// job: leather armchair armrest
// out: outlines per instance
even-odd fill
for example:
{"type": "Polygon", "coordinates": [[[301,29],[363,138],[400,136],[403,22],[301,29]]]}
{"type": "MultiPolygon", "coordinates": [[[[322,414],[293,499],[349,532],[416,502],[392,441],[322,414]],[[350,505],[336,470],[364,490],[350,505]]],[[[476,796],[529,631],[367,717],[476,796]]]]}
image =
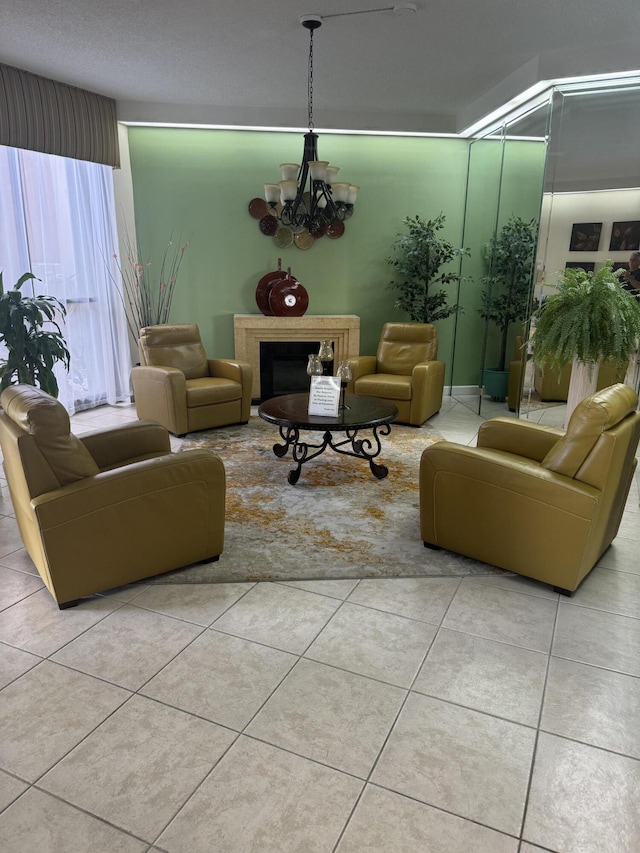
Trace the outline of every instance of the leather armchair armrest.
{"type": "Polygon", "coordinates": [[[427,362],[419,363],[414,366],[412,372],[412,379],[411,410],[410,423],[416,426],[420,425],[428,418],[441,411],[444,383],[445,366],[443,362],[434,360],[427,362]]]}
{"type": "Polygon", "coordinates": [[[349,382],[348,387],[349,392],[353,390],[353,383],[362,376],[374,374],[376,373],[377,360],[375,356],[359,356],[354,358],[348,359],[348,361],[352,374],[352,378],[349,382]]]}
{"type": "Polygon", "coordinates": [[[564,431],[555,428],[543,426],[535,423],[507,418],[494,418],[483,423],[480,428],[477,441],[477,448],[490,448],[525,457],[540,462],[559,439],[564,435],[564,431]]]}
{"type": "Polygon", "coordinates": [[[242,389],[241,410],[241,422],[248,422],[251,411],[251,400],[252,394],[253,372],[251,365],[246,362],[229,359],[208,359],[209,372],[210,376],[215,377],[224,378],[236,381],[241,384],[242,389]]]}
{"type": "Polygon", "coordinates": [[[154,453],[170,452],[170,441],[168,432],[164,427],[152,421],[141,421],[117,427],[101,430],[79,437],[81,441],[89,451],[99,468],[103,469],[123,463],[130,459],[154,453]]]}
{"type": "Polygon", "coordinates": [[[175,368],[163,366],[141,366],[132,368],[131,376],[137,411],[141,418],[158,422],[166,425],[170,431],[176,435],[183,435],[188,431],[186,397],[186,380],[183,372],[175,368]]]}
{"type": "Polygon", "coordinates": [[[251,367],[248,363],[227,359],[208,359],[209,375],[213,377],[225,378],[239,382],[244,386],[246,383],[251,384],[251,367]]]}

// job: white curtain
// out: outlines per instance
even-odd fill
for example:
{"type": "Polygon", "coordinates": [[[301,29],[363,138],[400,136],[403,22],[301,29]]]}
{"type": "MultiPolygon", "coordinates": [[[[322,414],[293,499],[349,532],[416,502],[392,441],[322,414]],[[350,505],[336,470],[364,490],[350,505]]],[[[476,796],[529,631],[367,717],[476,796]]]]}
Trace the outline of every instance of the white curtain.
{"type": "Polygon", "coordinates": [[[40,280],[23,285],[22,292],[26,295],[46,294],[57,297],[67,309],[66,320],[61,328],[71,355],[69,373],[59,364],[56,369],[60,400],[70,413],[104,404],[129,401],[130,354],[124,310],[113,281],[119,275],[112,255],[118,252],[118,244],[111,168],[93,163],[0,146],[0,262],[5,290],[13,286],[22,273],[31,272],[40,280]]]}

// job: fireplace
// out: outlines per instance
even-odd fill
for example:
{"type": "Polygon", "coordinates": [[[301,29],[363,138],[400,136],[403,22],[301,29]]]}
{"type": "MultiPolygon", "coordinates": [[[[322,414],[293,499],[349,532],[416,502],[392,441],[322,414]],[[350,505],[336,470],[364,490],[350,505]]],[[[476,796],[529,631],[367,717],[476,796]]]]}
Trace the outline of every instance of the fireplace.
{"type": "Polygon", "coordinates": [[[319,341],[312,341],[268,342],[262,341],[260,345],[260,359],[261,401],[282,395],[308,392],[310,379],[306,371],[309,354],[318,352],[319,341]]]}
{"type": "MultiPolygon", "coordinates": [[[[265,342],[276,342],[288,344],[294,342],[303,344],[305,351],[304,367],[306,372],[307,355],[318,351],[320,341],[327,339],[332,341],[334,352],[334,363],[358,356],[360,343],[360,318],[355,315],[312,315],[306,314],[300,317],[275,317],[253,314],[247,315],[234,315],[235,359],[249,363],[253,371],[252,400],[256,402],[268,398],[261,388],[261,344],[265,342]]],[[[308,377],[306,377],[306,387],[302,390],[308,390],[308,377]]]]}

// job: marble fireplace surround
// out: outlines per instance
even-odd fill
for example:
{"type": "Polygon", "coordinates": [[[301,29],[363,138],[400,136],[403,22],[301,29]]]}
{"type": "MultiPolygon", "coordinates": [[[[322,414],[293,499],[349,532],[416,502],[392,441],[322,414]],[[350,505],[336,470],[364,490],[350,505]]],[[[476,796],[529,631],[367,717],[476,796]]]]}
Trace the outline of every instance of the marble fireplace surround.
{"type": "Polygon", "coordinates": [[[330,339],[333,343],[335,362],[359,355],[360,337],[360,318],[355,315],[305,315],[301,317],[270,317],[259,314],[236,314],[234,318],[235,359],[250,363],[253,371],[252,400],[261,399],[260,370],[260,342],[289,342],[330,339]]]}

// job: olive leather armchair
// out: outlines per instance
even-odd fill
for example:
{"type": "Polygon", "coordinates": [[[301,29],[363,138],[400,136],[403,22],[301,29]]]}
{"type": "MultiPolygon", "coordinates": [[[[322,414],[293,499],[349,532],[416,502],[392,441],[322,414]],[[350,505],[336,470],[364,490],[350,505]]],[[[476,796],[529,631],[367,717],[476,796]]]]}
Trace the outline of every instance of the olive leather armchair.
{"type": "Polygon", "coordinates": [[[443,394],[445,365],[437,360],[438,346],[437,330],[432,324],[390,322],[383,326],[376,356],[360,356],[349,361],[352,374],[347,390],[353,393],[381,398],[395,405],[399,413],[397,422],[419,427],[429,418],[441,410],[443,394]]]}
{"type": "Polygon", "coordinates": [[[49,591],[61,609],[76,603],[82,597],[205,560],[215,561],[223,550],[225,510],[225,473],[222,461],[215,453],[200,448],[172,454],[168,432],[156,423],[140,421],[78,437],[71,434],[69,417],[62,404],[41,390],[24,384],[6,388],[0,396],[0,437],[5,473],[22,541],[49,591]]]}
{"type": "Polygon", "coordinates": [[[140,365],[132,369],[131,377],[137,414],[140,418],[158,422],[177,437],[189,432],[248,422],[251,408],[252,370],[248,363],[227,359],[208,359],[203,346],[197,324],[165,324],[141,328],[138,342],[140,365]]]}
{"type": "Polygon", "coordinates": [[[617,383],[586,398],[573,411],[566,432],[527,421],[504,418],[489,419],[480,428],[476,448],[444,441],[435,443],[422,453],[420,472],[420,534],[426,547],[440,547],[552,585],[558,591],[571,594],[597,562],[617,534],[637,462],[635,455],[640,437],[640,417],[637,393],[629,386],[617,383]]]}

